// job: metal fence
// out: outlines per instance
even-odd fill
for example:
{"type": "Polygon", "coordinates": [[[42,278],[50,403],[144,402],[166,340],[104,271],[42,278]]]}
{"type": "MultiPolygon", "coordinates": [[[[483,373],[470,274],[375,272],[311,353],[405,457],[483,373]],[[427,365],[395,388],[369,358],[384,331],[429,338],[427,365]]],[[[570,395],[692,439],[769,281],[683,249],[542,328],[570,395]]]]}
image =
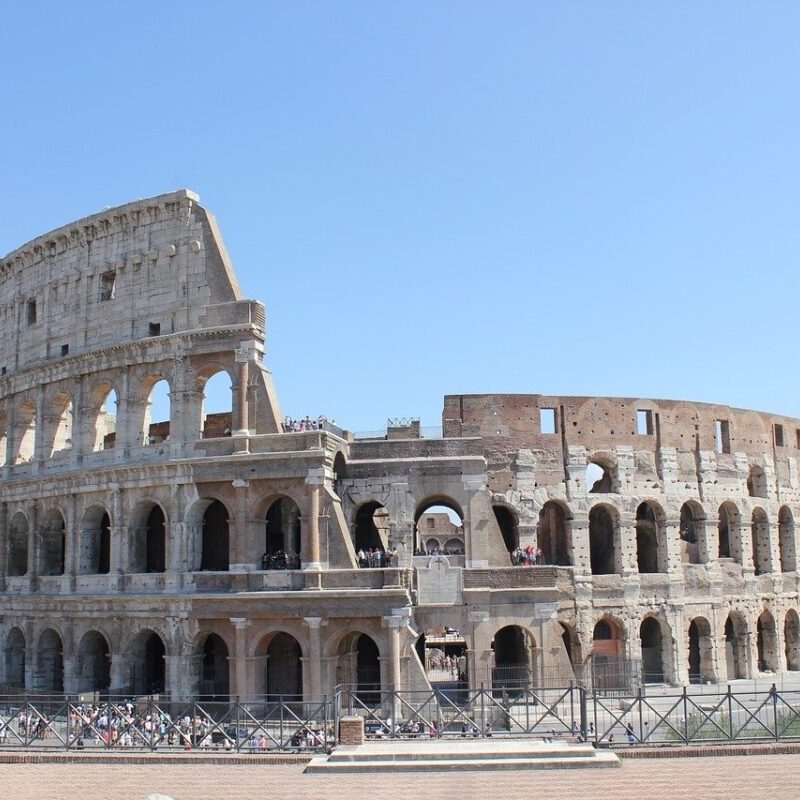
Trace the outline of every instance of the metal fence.
{"type": "Polygon", "coordinates": [[[264,697],[251,699],[246,702],[184,702],[158,698],[112,698],[97,702],[81,702],[77,699],[1,697],[0,702],[0,748],[153,751],[224,751],[259,754],[274,752],[316,752],[329,750],[334,740],[334,722],[330,714],[332,704],[328,701],[313,703],[264,697]]]}

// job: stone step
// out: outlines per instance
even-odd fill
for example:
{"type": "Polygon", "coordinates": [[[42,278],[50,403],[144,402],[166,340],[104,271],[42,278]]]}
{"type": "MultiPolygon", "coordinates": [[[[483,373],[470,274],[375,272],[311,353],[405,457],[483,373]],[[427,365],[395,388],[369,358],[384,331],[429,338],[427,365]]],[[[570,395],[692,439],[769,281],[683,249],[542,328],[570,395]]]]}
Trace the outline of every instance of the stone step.
{"type": "Polygon", "coordinates": [[[484,759],[522,758],[535,759],[560,758],[593,758],[597,752],[591,746],[545,745],[535,748],[514,747],[493,749],[483,748],[460,748],[456,745],[448,748],[432,749],[387,748],[383,750],[376,748],[362,749],[358,747],[337,747],[328,758],[333,762],[355,762],[359,761],[382,762],[390,762],[400,760],[451,760],[455,758],[467,759],[477,757],[484,759]]]}

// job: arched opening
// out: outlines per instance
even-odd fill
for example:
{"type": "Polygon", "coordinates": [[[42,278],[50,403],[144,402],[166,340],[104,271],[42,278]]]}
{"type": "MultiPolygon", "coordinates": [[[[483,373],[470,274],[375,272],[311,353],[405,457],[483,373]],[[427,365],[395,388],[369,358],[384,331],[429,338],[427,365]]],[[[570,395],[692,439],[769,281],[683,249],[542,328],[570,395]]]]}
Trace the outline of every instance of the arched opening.
{"type": "Polygon", "coordinates": [[[151,630],[143,630],[136,637],[132,643],[129,654],[130,662],[130,685],[134,695],[150,695],[164,693],[166,686],[166,670],[165,665],[166,649],[160,636],[151,630]]]}
{"type": "Polygon", "coordinates": [[[374,500],[363,504],[357,509],[355,517],[354,546],[358,554],[359,561],[368,553],[374,550],[383,551],[388,548],[389,524],[389,517],[388,510],[382,505],[374,500]]]}
{"type": "Polygon", "coordinates": [[[758,497],[765,498],[768,496],[766,475],[763,469],[758,466],[752,466],[748,475],[747,484],[748,495],[751,497],[758,497]]]}
{"type": "Polygon", "coordinates": [[[28,539],[29,535],[27,518],[19,512],[13,515],[9,529],[8,555],[7,567],[9,576],[22,576],[28,573],[28,539]]]}
{"type": "Polygon", "coordinates": [[[171,410],[170,385],[166,379],[155,380],[151,388],[146,402],[142,435],[144,444],[159,444],[169,439],[170,433],[171,410]]]}
{"type": "Polygon", "coordinates": [[[789,671],[800,671],[800,618],[794,609],[789,609],[786,615],[784,625],[784,640],[786,660],[786,669],[789,671]]]}
{"type": "Polygon", "coordinates": [[[61,512],[53,508],[46,516],[41,527],[39,562],[39,574],[44,576],[53,575],[63,575],[65,571],[65,560],[66,544],[65,523],[61,512]]]}
{"type": "Polygon", "coordinates": [[[225,506],[219,500],[212,500],[204,511],[202,522],[202,541],[200,570],[227,571],[229,567],[229,525],[228,512],[225,506]]]}
{"type": "Polygon", "coordinates": [[[35,683],[38,690],[43,692],[62,693],[64,688],[63,643],[58,633],[52,629],[46,629],[39,638],[37,653],[37,659],[35,683]]]}
{"type": "Polygon", "coordinates": [[[689,628],[689,655],[688,659],[689,669],[689,682],[700,684],[715,681],[713,662],[713,641],[709,621],[702,617],[697,617],[691,621],[689,628]]]}
{"type": "Polygon", "coordinates": [[[501,505],[493,505],[492,508],[506,548],[509,553],[519,548],[519,535],[518,524],[516,516],[508,507],[501,505]]]}
{"type": "Polygon", "coordinates": [[[8,432],[8,420],[5,412],[0,412],[0,466],[4,466],[7,462],[8,432]]]}
{"type": "Polygon", "coordinates": [[[458,539],[453,538],[446,541],[442,549],[445,555],[464,555],[465,551],[463,541],[458,539]]]}
{"type": "Polygon", "coordinates": [[[629,682],[628,665],[624,656],[624,643],[622,635],[622,628],[615,621],[605,618],[598,621],[594,626],[591,658],[592,676],[592,686],[599,691],[608,691],[626,688],[629,682]]]}
{"type": "Polygon", "coordinates": [[[757,620],[757,646],[758,668],[759,672],[777,672],[779,668],[779,657],[777,643],[777,634],[775,620],[771,613],[765,609],[757,620]]]}
{"type": "Polygon", "coordinates": [[[702,510],[697,506],[691,503],[684,503],[681,508],[679,534],[681,549],[681,561],[685,564],[700,564],[700,538],[702,530],[702,510]]]}
{"type": "Polygon", "coordinates": [[[6,640],[5,649],[5,683],[8,688],[25,689],[25,668],[26,652],[24,635],[19,628],[15,627],[10,630],[6,640]]]}
{"type": "Polygon", "coordinates": [[[110,686],[110,652],[108,643],[103,635],[96,631],[90,631],[83,636],[79,644],[77,668],[79,687],[80,692],[96,692],[107,693],[110,686]]]}
{"type": "Polygon", "coordinates": [[[135,517],[140,523],[134,525],[132,530],[130,562],[131,572],[146,573],[161,573],[165,571],[166,565],[166,522],[164,513],[159,505],[151,503],[145,503],[140,506],[135,517]]]}
{"type": "Polygon", "coordinates": [[[772,571],[770,542],[770,528],[766,513],[758,508],[753,511],[751,522],[751,535],[753,564],[756,575],[766,574],[772,571]]]}
{"type": "Polygon", "coordinates": [[[589,517],[590,561],[592,573],[596,575],[613,574],[617,571],[617,557],[615,543],[615,523],[609,508],[601,505],[592,507],[589,517]]]}
{"type": "Polygon", "coordinates": [[[539,512],[537,528],[537,549],[541,551],[543,563],[548,565],[569,566],[571,562],[567,530],[567,515],[563,505],[554,501],[547,501],[539,512]]]}
{"type": "Polygon", "coordinates": [[[779,548],[781,572],[794,572],[797,568],[795,534],[793,516],[791,510],[786,506],[781,506],[779,513],[779,548]]]}
{"type": "Polygon", "coordinates": [[[265,694],[274,697],[281,697],[287,699],[302,699],[303,691],[302,651],[299,643],[293,636],[284,632],[279,632],[272,637],[266,650],[265,685],[265,694]]]}
{"type": "Polygon", "coordinates": [[[719,547],[718,554],[719,558],[728,558],[732,557],[731,537],[733,526],[738,526],[738,522],[739,518],[738,511],[732,503],[725,503],[719,507],[718,518],[718,529],[719,547]]]}
{"type": "Polygon", "coordinates": [[[229,653],[227,645],[219,635],[211,633],[205,639],[198,652],[200,669],[199,682],[199,693],[204,700],[223,701],[228,699],[230,693],[229,674],[229,653]]]}
{"type": "Polygon", "coordinates": [[[613,465],[609,463],[598,460],[590,460],[587,466],[585,474],[585,484],[589,493],[597,494],[608,493],[612,493],[617,491],[613,465]]]}
{"type": "Polygon", "coordinates": [[[658,621],[652,617],[647,617],[640,626],[640,639],[642,655],[642,679],[644,684],[664,683],[663,641],[661,627],[658,621]]]}
{"type": "Polygon", "coordinates": [[[267,511],[265,521],[265,550],[262,559],[262,568],[267,569],[300,569],[301,535],[301,522],[299,506],[289,497],[280,497],[271,503],[267,511]]]}
{"type": "Polygon", "coordinates": [[[71,397],[64,393],[59,393],[55,397],[49,410],[51,415],[48,421],[51,432],[51,449],[48,455],[52,457],[59,453],[70,450],[72,446],[73,428],[73,405],[71,397]]]}
{"type": "Polygon", "coordinates": [[[636,526],[637,560],[639,573],[653,573],[666,572],[666,560],[661,552],[661,539],[659,526],[654,508],[651,504],[645,502],[639,505],[636,512],[636,526]]]}
{"type": "Polygon", "coordinates": [[[379,655],[379,650],[374,640],[369,636],[356,631],[343,638],[339,645],[338,654],[337,677],[339,683],[350,687],[361,701],[368,705],[375,705],[380,702],[381,677],[379,655]]]}
{"type": "Polygon", "coordinates": [[[448,539],[457,539],[464,542],[463,515],[461,509],[455,502],[445,498],[437,498],[426,501],[418,506],[415,517],[415,534],[414,541],[415,555],[426,555],[424,543],[431,535],[442,541],[448,539]]]}
{"type": "Polygon", "coordinates": [[[116,390],[108,383],[96,387],[92,394],[91,408],[97,409],[94,423],[92,447],[93,452],[114,449],[116,442],[118,403],[118,396],[116,390]]]}
{"type": "Polygon", "coordinates": [[[200,429],[202,438],[217,438],[231,435],[233,426],[232,415],[233,402],[232,397],[232,381],[230,376],[224,369],[210,373],[204,381],[204,375],[200,376],[203,394],[200,429]]]}
{"type": "Polygon", "coordinates": [[[35,403],[25,400],[17,408],[15,418],[15,442],[13,463],[24,463],[32,461],[35,454],[36,434],[37,424],[35,403]]]}
{"type": "Polygon", "coordinates": [[[459,631],[444,625],[439,625],[428,629],[417,640],[417,651],[429,682],[434,689],[445,691],[462,688],[467,682],[467,642],[459,631]]]}
{"type": "Polygon", "coordinates": [[[727,617],[724,628],[726,665],[728,680],[743,679],[747,677],[747,628],[744,620],[738,613],[732,612],[727,617]]]}
{"type": "Polygon", "coordinates": [[[492,671],[492,689],[524,689],[533,685],[535,648],[531,636],[519,626],[511,625],[498,630],[495,634],[491,646],[494,657],[494,665],[492,671]]]}
{"type": "Polygon", "coordinates": [[[110,519],[108,514],[102,506],[91,506],[84,515],[80,536],[79,569],[80,574],[108,574],[110,570],[110,549],[111,545],[110,526],[110,519]]]}
{"type": "Polygon", "coordinates": [[[439,554],[441,551],[441,544],[438,539],[434,538],[430,538],[426,540],[424,547],[427,554],[439,554]]]}

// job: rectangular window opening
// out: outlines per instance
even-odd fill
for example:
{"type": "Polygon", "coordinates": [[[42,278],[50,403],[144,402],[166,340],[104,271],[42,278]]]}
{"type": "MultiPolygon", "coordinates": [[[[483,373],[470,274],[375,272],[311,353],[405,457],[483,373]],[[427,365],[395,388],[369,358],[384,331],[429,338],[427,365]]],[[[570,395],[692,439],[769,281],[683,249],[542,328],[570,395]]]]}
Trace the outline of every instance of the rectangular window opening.
{"type": "Polygon", "coordinates": [[[99,301],[106,301],[114,298],[115,288],[116,274],[113,270],[100,275],[99,284],[99,301]]]}
{"type": "Polygon", "coordinates": [[[784,430],[783,425],[779,424],[774,424],[774,438],[775,446],[779,447],[783,447],[785,445],[784,438],[784,430]]]}
{"type": "Polygon", "coordinates": [[[61,356],[65,356],[68,355],[69,351],[69,345],[64,343],[61,347],[61,356]]]}
{"type": "Polygon", "coordinates": [[[556,433],[556,410],[552,408],[539,408],[540,424],[540,433],[545,434],[552,434],[556,433]]]}
{"type": "Polygon", "coordinates": [[[149,336],[159,336],[161,332],[161,327],[160,323],[155,323],[151,322],[149,325],[149,336]]]}
{"type": "Polygon", "coordinates": [[[35,299],[27,300],[26,313],[27,324],[30,325],[34,324],[37,320],[37,312],[36,301],[35,299]]]}
{"type": "Polygon", "coordinates": [[[715,420],[715,427],[716,452],[722,454],[729,454],[731,451],[730,436],[730,424],[728,420],[715,420]]]}
{"type": "Polygon", "coordinates": [[[800,448],[800,429],[797,429],[796,431],[797,447],[799,450],[800,448]]]}
{"type": "Polygon", "coordinates": [[[636,414],[637,426],[637,435],[654,435],[653,414],[652,410],[637,410],[636,414]]]}

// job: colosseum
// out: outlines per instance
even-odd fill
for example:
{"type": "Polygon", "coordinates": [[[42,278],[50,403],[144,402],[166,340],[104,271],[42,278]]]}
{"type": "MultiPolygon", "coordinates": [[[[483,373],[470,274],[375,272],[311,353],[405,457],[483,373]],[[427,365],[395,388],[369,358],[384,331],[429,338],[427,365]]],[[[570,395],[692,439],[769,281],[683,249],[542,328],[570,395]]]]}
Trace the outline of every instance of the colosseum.
{"type": "Polygon", "coordinates": [[[442,429],[432,436],[415,420],[397,421],[379,435],[359,436],[322,418],[286,425],[265,357],[266,316],[261,302],[243,298],[215,220],[192,192],[183,190],[107,210],[34,239],[0,261],[0,317],[7,335],[0,343],[2,474],[0,501],[1,683],[6,691],[127,694],[157,692],[180,698],[277,695],[319,699],[344,684],[364,691],[429,689],[442,683],[478,687],[518,681],[541,687],[588,679],[605,685],[718,683],[800,670],[800,643],[795,516],[800,508],[800,420],[719,405],[646,399],[515,395],[454,395],[443,398],[442,429]],[[205,413],[206,388],[221,376],[231,399],[227,413],[205,413]],[[168,387],[168,413],[154,420],[154,393],[168,387]]]}

